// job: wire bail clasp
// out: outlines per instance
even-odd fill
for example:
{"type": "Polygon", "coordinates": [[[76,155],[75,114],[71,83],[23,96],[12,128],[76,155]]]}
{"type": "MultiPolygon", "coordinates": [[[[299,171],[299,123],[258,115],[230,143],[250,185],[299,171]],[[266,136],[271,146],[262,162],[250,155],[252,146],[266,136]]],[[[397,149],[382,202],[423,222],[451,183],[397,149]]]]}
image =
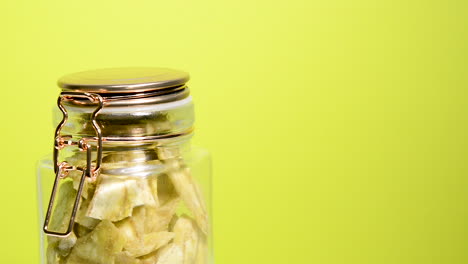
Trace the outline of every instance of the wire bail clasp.
{"type": "Polygon", "coordinates": [[[62,92],[58,99],[57,104],[63,114],[63,118],[57,127],[55,133],[53,161],[54,163],[55,179],[44,223],[43,229],[46,234],[51,236],[64,237],[69,235],[72,231],[75,222],[75,218],[78,210],[81,196],[86,177],[94,179],[99,175],[102,161],[102,132],[96,120],[96,116],[100,112],[104,105],[104,100],[100,95],[92,93],[66,92],[62,92]],[[64,232],[49,230],[49,225],[60,180],[68,177],[69,172],[74,170],[83,171],[80,180],[71,215],[68,224],[68,229],[64,232]],[[63,104],[63,101],[68,101],[76,99],[87,99],[98,106],[91,114],[91,121],[97,137],[87,138],[82,138],[77,141],[73,141],[72,136],[64,135],[63,137],[60,133],[68,118],[68,113],[63,104]],[[86,166],[82,167],[74,166],[65,161],[61,162],[58,161],[60,150],[68,146],[77,146],[82,151],[86,151],[86,166]],[[95,167],[92,166],[92,147],[89,141],[97,141],[96,147],[97,155],[95,167]]]}

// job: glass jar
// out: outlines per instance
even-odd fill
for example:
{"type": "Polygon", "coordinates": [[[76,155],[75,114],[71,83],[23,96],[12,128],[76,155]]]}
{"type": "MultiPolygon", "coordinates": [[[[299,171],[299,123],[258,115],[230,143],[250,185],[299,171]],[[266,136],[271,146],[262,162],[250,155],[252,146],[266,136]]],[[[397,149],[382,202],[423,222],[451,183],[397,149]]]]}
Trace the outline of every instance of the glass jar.
{"type": "Polygon", "coordinates": [[[187,73],[161,68],[118,68],[81,72],[62,77],[58,82],[62,90],[54,116],[57,126],[54,141],[54,154],[38,162],[38,188],[41,225],[41,264],[203,264],[212,263],[211,229],[210,225],[211,167],[210,155],[206,150],[191,146],[190,142],[193,132],[194,114],[192,101],[186,83],[189,78],[187,73]]]}

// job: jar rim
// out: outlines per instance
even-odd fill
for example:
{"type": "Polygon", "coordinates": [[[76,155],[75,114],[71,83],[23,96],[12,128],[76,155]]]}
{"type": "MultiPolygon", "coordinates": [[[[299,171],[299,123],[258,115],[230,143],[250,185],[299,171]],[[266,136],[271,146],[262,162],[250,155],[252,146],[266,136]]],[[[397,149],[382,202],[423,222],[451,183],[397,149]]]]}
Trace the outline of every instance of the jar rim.
{"type": "Polygon", "coordinates": [[[173,69],[156,67],[122,67],[118,68],[107,68],[84,71],[68,74],[62,77],[58,81],[58,86],[62,88],[62,91],[104,94],[128,94],[143,93],[153,91],[167,90],[169,88],[179,87],[184,85],[190,79],[189,74],[183,71],[173,69]]]}

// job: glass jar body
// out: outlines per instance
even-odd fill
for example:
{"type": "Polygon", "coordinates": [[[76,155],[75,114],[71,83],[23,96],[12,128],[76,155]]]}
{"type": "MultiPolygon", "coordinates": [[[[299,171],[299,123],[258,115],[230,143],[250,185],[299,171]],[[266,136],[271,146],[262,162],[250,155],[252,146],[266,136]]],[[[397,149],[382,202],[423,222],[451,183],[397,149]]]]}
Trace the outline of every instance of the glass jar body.
{"type": "MultiPolygon", "coordinates": [[[[81,195],[78,194],[79,184],[82,175],[80,171],[72,171],[60,181],[49,224],[50,229],[63,232],[67,228],[73,209],[75,198],[79,196],[79,204],[72,233],[65,237],[48,236],[41,232],[41,264],[203,264],[212,263],[211,214],[211,159],[208,151],[197,147],[191,147],[189,139],[173,139],[139,145],[121,144],[104,145],[101,172],[95,179],[86,177],[81,195]]],[[[48,157],[38,163],[38,185],[40,220],[44,220],[51,195],[53,183],[56,177],[52,160],[48,157]]],[[[63,151],[62,159],[76,166],[86,163],[85,153],[71,147],[63,151]]]]}

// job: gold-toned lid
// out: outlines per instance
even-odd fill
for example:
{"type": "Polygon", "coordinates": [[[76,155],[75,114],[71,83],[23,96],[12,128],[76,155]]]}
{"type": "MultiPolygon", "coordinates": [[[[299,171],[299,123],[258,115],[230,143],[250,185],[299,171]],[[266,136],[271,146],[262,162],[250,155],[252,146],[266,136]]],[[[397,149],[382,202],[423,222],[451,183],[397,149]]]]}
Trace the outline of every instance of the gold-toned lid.
{"type": "Polygon", "coordinates": [[[58,84],[63,91],[84,92],[104,94],[115,93],[119,94],[126,93],[138,93],[152,91],[156,91],[181,86],[185,84],[189,79],[189,74],[185,72],[166,68],[146,67],[127,67],[125,68],[112,68],[93,70],[74,73],[66,75],[59,79],[58,84]]]}

